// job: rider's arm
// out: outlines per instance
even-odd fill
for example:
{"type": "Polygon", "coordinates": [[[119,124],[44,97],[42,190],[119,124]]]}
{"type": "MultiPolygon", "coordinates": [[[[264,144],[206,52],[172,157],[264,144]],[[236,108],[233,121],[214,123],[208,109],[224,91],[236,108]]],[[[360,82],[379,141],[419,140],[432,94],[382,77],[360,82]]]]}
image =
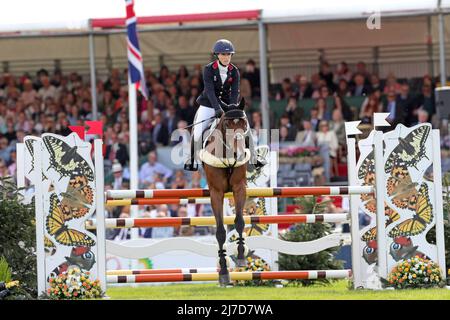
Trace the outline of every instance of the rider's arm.
{"type": "Polygon", "coordinates": [[[215,109],[219,109],[220,105],[217,98],[215,94],[213,79],[213,73],[212,69],[207,66],[204,69],[203,75],[204,83],[204,89],[212,107],[215,109]]]}

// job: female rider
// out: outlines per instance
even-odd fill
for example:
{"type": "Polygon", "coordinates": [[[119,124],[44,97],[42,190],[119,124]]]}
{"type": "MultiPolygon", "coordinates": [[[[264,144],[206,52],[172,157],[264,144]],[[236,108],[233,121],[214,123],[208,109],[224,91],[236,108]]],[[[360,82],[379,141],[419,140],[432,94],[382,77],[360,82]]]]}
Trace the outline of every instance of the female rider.
{"type": "MultiPolygon", "coordinates": [[[[215,117],[220,118],[224,112],[219,101],[219,99],[226,104],[237,104],[240,90],[240,75],[238,69],[230,62],[232,55],[236,52],[233,45],[229,40],[221,39],[214,44],[213,53],[217,59],[205,66],[203,73],[204,89],[196,101],[200,106],[197,111],[194,119],[194,123],[193,130],[191,142],[191,151],[190,158],[185,162],[184,170],[197,171],[198,167],[195,163],[195,159],[196,144],[201,146],[202,136],[205,129],[209,128],[215,117]]],[[[257,159],[255,167],[259,167],[265,164],[263,160],[257,159]]],[[[249,147],[253,148],[253,143],[249,143],[249,147]]]]}

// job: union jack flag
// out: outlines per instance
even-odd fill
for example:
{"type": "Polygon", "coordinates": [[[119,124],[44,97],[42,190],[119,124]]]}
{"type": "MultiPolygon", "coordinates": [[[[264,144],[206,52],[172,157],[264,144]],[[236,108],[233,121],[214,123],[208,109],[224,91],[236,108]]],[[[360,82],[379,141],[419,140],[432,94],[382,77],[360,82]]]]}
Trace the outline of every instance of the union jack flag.
{"type": "Polygon", "coordinates": [[[127,37],[127,50],[129,71],[129,75],[131,78],[131,82],[136,84],[136,89],[140,91],[146,100],[148,99],[148,90],[146,84],[144,73],[143,62],[142,56],[140,50],[137,33],[137,19],[134,10],[134,0],[125,0],[126,4],[126,15],[127,37]]]}

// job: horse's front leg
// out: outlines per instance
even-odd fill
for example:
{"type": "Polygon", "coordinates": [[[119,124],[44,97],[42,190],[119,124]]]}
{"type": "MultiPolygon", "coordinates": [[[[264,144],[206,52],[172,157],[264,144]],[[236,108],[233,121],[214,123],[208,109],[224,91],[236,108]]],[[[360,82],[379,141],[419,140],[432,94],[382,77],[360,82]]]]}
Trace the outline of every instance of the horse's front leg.
{"type": "Polygon", "coordinates": [[[218,255],[219,257],[219,284],[224,287],[230,283],[230,277],[228,269],[228,265],[226,251],[223,247],[226,240],[226,230],[224,226],[223,215],[223,207],[224,193],[221,191],[210,189],[211,204],[215,217],[217,230],[216,231],[216,237],[219,247],[218,255]]]}
{"type": "Polygon", "coordinates": [[[236,214],[235,221],[235,228],[239,235],[237,242],[238,246],[237,247],[237,266],[242,267],[246,266],[246,256],[248,252],[248,248],[245,245],[245,240],[243,236],[243,232],[245,225],[243,215],[243,211],[246,199],[246,185],[245,181],[241,181],[240,183],[233,185],[232,190],[233,188],[233,193],[235,205],[235,210],[236,214]]]}

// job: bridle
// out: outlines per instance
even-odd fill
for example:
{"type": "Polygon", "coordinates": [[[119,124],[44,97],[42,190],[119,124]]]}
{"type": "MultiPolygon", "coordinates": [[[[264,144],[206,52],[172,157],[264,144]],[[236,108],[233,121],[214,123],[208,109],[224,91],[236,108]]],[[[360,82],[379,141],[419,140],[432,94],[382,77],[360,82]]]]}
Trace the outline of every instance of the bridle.
{"type": "MultiPolygon", "coordinates": [[[[249,123],[247,117],[245,113],[242,109],[232,109],[227,111],[226,111],[220,120],[219,127],[222,134],[219,136],[219,140],[224,148],[231,151],[231,147],[224,141],[222,137],[223,135],[223,131],[227,131],[227,128],[224,128],[224,121],[229,120],[240,120],[244,119],[246,123],[246,128],[244,133],[239,132],[235,133],[235,137],[233,140],[241,141],[245,139],[249,132],[250,128],[249,123]]],[[[230,168],[234,168],[238,161],[238,160],[235,156],[234,160],[235,160],[234,164],[230,165],[226,165],[225,161],[221,161],[226,167],[230,168]]]]}

